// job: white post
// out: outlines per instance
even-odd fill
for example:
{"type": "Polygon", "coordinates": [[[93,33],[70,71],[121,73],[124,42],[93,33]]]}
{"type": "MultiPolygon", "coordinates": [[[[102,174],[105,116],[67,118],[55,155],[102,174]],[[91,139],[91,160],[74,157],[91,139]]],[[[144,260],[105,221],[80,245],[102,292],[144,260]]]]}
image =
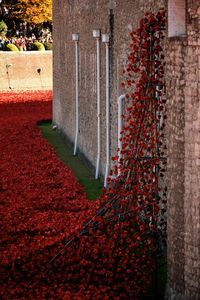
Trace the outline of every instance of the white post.
{"type": "Polygon", "coordinates": [[[75,61],[76,77],[75,81],[76,89],[76,98],[75,102],[76,110],[76,126],[75,135],[74,150],[73,154],[76,155],[77,153],[78,134],[79,128],[79,33],[74,33],[76,34],[72,34],[72,40],[75,41],[75,57],[76,63],[75,61]]]}
{"type": "Polygon", "coordinates": [[[100,87],[101,83],[101,78],[100,59],[100,38],[101,34],[99,29],[95,30],[93,30],[93,37],[97,38],[96,39],[97,55],[97,151],[96,170],[95,179],[98,179],[99,175],[100,158],[101,148],[101,91],[100,87]]]}
{"type": "Polygon", "coordinates": [[[109,34],[102,34],[102,42],[104,42],[106,46],[106,167],[104,181],[104,187],[107,187],[107,180],[109,172],[110,164],[110,82],[109,78],[110,76],[110,72],[109,63],[110,65],[109,56],[109,34]]]}
{"type": "MultiPolygon", "coordinates": [[[[125,95],[122,95],[118,97],[118,150],[119,148],[118,157],[118,165],[119,167],[119,162],[121,158],[122,143],[121,138],[121,132],[123,128],[122,113],[123,115],[123,100],[125,99],[125,95]]],[[[118,168],[118,170],[118,176],[120,173],[118,168]]]]}

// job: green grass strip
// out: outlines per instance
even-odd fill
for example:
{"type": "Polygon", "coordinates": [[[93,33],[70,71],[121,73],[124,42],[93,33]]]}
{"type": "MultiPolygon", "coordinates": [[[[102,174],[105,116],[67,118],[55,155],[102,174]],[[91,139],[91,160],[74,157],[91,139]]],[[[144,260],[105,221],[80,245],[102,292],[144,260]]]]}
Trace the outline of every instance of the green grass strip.
{"type": "Polygon", "coordinates": [[[43,121],[38,124],[41,130],[43,135],[46,139],[54,148],[58,155],[61,159],[73,172],[77,178],[80,183],[84,186],[88,199],[96,199],[100,196],[102,187],[100,180],[95,180],[94,175],[88,167],[85,161],[78,156],[74,156],[72,147],[70,143],[63,139],[59,133],[55,130],[53,130],[51,125],[51,121],[43,121]]]}

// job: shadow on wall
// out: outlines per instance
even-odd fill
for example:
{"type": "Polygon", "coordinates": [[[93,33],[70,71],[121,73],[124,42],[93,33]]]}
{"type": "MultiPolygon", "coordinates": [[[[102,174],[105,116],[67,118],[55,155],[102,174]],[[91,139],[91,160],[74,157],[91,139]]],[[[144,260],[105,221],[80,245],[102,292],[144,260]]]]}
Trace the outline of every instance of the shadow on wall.
{"type": "Polygon", "coordinates": [[[17,89],[22,90],[48,90],[52,89],[52,51],[42,53],[37,51],[33,51],[29,52],[21,52],[17,53],[9,52],[0,52],[0,90],[13,90],[17,89]]]}

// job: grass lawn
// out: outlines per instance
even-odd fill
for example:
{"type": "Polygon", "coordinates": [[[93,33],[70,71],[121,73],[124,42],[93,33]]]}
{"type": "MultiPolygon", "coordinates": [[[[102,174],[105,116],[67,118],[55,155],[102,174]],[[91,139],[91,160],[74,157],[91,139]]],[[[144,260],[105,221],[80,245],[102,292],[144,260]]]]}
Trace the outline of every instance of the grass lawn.
{"type": "Polygon", "coordinates": [[[101,190],[103,186],[100,180],[95,180],[94,175],[88,167],[86,162],[78,156],[74,156],[72,146],[66,139],[62,138],[60,134],[56,130],[52,130],[51,121],[43,121],[38,124],[41,129],[44,136],[51,145],[52,145],[59,156],[69,168],[71,168],[73,172],[81,184],[84,186],[88,199],[92,199],[94,200],[98,198],[101,194],[101,190]]]}

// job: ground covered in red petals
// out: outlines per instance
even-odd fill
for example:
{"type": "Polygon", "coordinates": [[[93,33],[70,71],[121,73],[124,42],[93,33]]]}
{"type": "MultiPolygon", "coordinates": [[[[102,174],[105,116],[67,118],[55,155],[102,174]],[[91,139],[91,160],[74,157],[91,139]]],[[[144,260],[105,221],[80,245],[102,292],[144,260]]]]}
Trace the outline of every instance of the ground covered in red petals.
{"type": "MultiPolygon", "coordinates": [[[[121,163],[120,175],[110,179],[109,186],[96,201],[88,200],[83,188],[79,183],[70,169],[66,167],[43,137],[41,132],[37,125],[38,121],[51,118],[52,92],[37,92],[4,93],[0,94],[0,203],[1,210],[0,223],[1,252],[0,250],[1,284],[0,298],[4,300],[30,299],[99,300],[129,300],[149,299],[148,294],[151,298],[152,275],[155,271],[155,257],[158,250],[157,241],[157,214],[159,210],[154,190],[153,169],[152,165],[147,162],[138,164],[129,162],[132,152],[131,143],[127,144],[126,140],[129,134],[124,136],[127,153],[121,163]]],[[[134,102],[130,109],[135,109],[134,102]]]]}
{"type": "MultiPolygon", "coordinates": [[[[37,121],[51,118],[52,92],[16,93],[0,93],[0,209],[1,215],[0,220],[1,228],[0,232],[1,238],[0,264],[2,277],[0,299],[61,299],[68,296],[74,287],[77,291],[76,283],[69,283],[62,272],[49,276],[44,274],[50,260],[63,246],[68,236],[77,229],[91,202],[87,200],[84,190],[72,173],[58,158],[51,146],[46,142],[37,126],[37,121]]],[[[94,202],[91,206],[95,208],[94,202]]]]}

